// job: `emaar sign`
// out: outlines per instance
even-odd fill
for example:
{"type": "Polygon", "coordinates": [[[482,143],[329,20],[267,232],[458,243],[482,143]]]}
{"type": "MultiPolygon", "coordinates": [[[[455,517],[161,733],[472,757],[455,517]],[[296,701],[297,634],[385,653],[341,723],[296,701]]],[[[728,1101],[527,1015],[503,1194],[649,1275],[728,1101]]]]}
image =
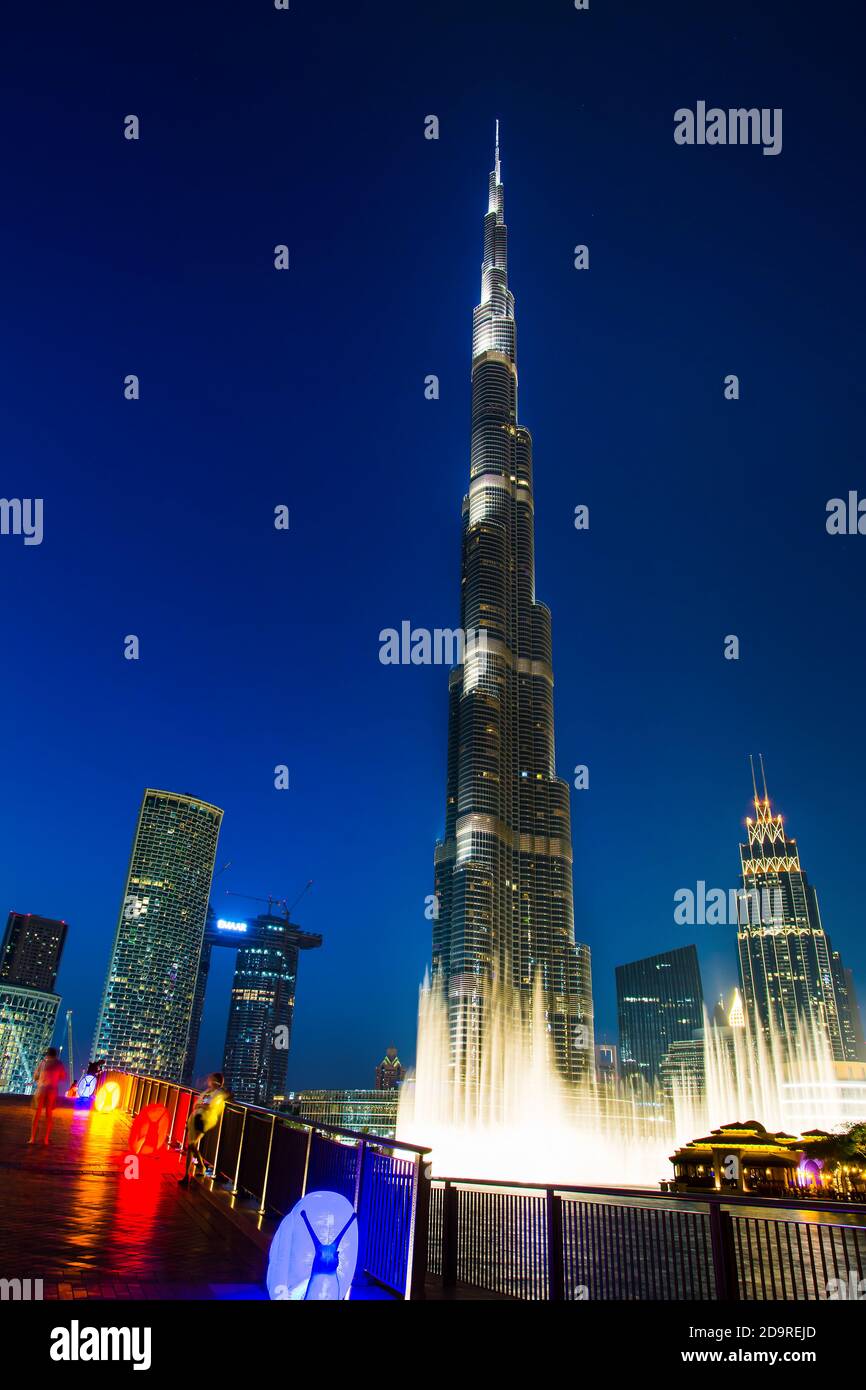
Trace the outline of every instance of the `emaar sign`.
{"type": "Polygon", "coordinates": [[[247,923],[230,921],[223,919],[217,919],[217,929],[225,931],[242,932],[247,932],[247,923]]]}

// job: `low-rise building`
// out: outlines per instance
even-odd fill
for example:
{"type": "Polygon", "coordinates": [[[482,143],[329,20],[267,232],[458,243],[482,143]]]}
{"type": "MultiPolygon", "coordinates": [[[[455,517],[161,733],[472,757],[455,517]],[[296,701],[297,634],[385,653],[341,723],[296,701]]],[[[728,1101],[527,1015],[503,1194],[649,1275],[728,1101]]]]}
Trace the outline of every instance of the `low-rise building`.
{"type": "Polygon", "coordinates": [[[728,1124],[712,1131],[710,1135],[690,1141],[671,1156],[675,1177],[671,1187],[677,1191],[691,1190],[739,1193],[752,1192],[763,1195],[784,1195],[801,1191],[803,1187],[814,1185],[801,1166],[804,1139],[784,1132],[769,1132],[756,1120],[728,1124]]]}
{"type": "Polygon", "coordinates": [[[343,1090],[310,1090],[291,1093],[286,1098],[286,1109],[298,1118],[387,1138],[395,1138],[399,1092],[396,1087],[386,1090],[353,1089],[343,1090]]]}

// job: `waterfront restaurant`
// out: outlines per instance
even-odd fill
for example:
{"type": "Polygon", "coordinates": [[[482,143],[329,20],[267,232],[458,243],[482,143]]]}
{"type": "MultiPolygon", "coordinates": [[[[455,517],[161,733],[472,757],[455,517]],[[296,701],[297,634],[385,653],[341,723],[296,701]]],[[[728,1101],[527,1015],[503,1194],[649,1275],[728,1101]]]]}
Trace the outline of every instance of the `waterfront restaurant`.
{"type": "Polygon", "coordinates": [[[769,1132],[756,1120],[726,1124],[705,1137],[693,1140],[671,1156],[675,1177],[669,1185],[672,1191],[714,1191],[776,1196],[802,1191],[803,1181],[801,1165],[804,1141],[799,1137],[782,1132],[769,1132]]]}

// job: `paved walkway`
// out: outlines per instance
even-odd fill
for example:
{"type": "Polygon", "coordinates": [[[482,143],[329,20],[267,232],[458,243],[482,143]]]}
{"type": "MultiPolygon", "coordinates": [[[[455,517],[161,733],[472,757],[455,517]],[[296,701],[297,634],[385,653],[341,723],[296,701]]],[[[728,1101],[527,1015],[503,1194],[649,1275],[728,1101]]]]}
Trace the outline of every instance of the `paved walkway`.
{"type": "Polygon", "coordinates": [[[26,1098],[0,1096],[0,1279],[42,1279],[44,1298],[151,1298],[164,1299],[265,1298],[266,1255],[220,1215],[195,1188],[188,1192],[178,1188],[179,1156],[167,1153],[155,1164],[142,1160],[138,1179],[123,1176],[129,1118],[120,1114],[100,1115],[65,1102],[56,1109],[51,1146],[27,1146],[33,1109],[26,1098]]]}

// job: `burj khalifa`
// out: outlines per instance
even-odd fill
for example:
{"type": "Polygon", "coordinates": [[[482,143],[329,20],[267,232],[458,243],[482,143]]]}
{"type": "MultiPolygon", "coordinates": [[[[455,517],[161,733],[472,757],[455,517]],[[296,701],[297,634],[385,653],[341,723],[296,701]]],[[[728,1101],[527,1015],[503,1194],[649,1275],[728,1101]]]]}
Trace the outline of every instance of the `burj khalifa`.
{"type": "Polygon", "coordinates": [[[462,629],[486,633],[486,641],[466,647],[463,663],[450,671],[445,834],[436,847],[433,970],[447,997],[453,1063],[458,1069],[475,1068],[490,1028],[489,1011],[506,999],[519,1001],[518,1017],[541,1007],[554,1065],[568,1082],[593,1074],[593,1016],[589,948],[575,942],[569,785],[555,773],[551,613],[535,596],[532,436],[518,420],[514,297],[508,285],[507,236],[497,121],[494,167],[489,176],[480,301],[473,314],[470,479],[462,507],[462,629]]]}

